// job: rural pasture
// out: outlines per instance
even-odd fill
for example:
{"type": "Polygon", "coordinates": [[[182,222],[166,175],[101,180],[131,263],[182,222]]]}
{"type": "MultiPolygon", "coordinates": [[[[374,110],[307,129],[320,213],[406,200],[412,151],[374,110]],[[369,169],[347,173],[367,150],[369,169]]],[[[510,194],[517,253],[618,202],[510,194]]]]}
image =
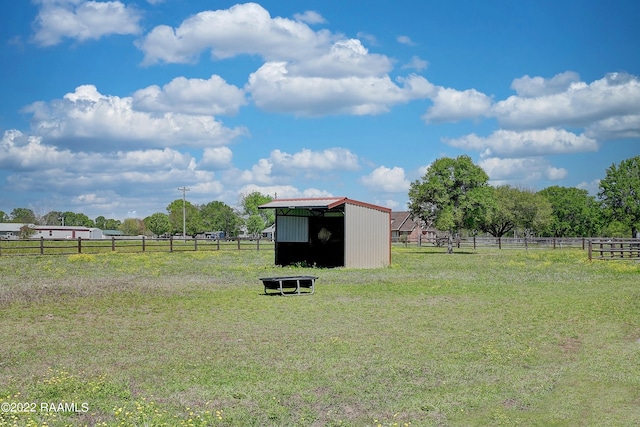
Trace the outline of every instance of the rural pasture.
{"type": "Polygon", "coordinates": [[[636,261],[589,261],[583,249],[532,250],[462,249],[448,256],[442,248],[393,246],[390,268],[369,270],[274,267],[272,250],[122,253],[0,257],[0,426],[450,426],[619,426],[640,424],[640,264],[636,261]],[[296,274],[319,276],[313,296],[264,296],[259,277],[296,274]]]}

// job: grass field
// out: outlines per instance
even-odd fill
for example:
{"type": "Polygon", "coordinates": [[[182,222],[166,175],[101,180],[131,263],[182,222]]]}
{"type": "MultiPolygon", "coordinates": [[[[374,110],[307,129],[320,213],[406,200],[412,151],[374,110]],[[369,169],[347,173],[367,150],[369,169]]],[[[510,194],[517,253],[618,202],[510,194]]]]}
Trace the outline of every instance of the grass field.
{"type": "Polygon", "coordinates": [[[60,256],[0,257],[0,425],[213,426],[608,426],[640,425],[640,264],[632,261],[587,261],[586,252],[577,249],[521,251],[482,250],[448,255],[436,248],[394,247],[392,267],[374,270],[283,268],[273,266],[273,251],[224,251],[132,254],[113,253],[60,256]],[[264,296],[259,277],[288,274],[319,275],[315,295],[295,297],[264,296]]]}

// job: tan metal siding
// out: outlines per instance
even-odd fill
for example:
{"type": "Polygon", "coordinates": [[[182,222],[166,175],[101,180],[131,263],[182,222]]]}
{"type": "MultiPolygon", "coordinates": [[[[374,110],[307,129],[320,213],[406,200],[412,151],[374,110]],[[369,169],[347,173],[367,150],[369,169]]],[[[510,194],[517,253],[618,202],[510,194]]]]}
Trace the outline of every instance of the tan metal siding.
{"type": "Polygon", "coordinates": [[[388,266],[390,262],[390,213],[379,210],[347,203],[345,207],[345,267],[356,268],[378,268],[388,266]]]}

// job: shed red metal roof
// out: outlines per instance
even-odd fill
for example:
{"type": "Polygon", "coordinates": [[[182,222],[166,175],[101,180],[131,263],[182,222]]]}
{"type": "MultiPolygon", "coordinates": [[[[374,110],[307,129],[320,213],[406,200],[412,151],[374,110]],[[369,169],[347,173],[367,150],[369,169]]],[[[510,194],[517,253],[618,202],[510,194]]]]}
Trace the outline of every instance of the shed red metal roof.
{"type": "Polygon", "coordinates": [[[331,209],[344,204],[351,204],[370,208],[390,213],[392,209],[343,197],[328,197],[324,198],[302,198],[280,199],[275,199],[258,207],[261,209],[286,208],[325,209],[331,209]]]}

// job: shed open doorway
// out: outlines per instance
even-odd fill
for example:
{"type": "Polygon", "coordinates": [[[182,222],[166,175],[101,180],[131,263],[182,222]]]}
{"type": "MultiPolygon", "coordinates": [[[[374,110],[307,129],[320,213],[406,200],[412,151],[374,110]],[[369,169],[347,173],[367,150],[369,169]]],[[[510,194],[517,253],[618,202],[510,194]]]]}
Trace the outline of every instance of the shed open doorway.
{"type": "Polygon", "coordinates": [[[276,209],[275,238],[275,265],[303,265],[321,267],[342,267],[375,268],[390,265],[390,209],[341,197],[335,198],[292,199],[276,199],[261,206],[260,209],[276,209]]]}

